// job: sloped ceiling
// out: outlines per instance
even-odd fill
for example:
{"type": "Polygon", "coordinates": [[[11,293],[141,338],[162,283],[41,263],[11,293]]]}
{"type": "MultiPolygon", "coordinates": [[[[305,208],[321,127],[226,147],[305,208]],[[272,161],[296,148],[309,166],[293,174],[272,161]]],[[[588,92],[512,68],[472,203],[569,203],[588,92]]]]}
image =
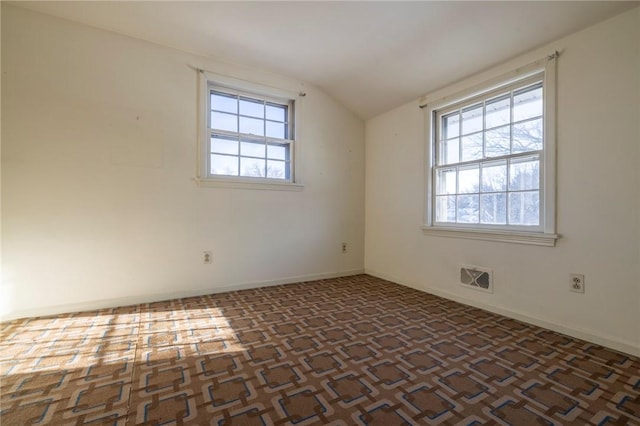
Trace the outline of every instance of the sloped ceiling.
{"type": "Polygon", "coordinates": [[[18,6],[176,48],[285,75],[315,84],[365,120],[429,92],[548,42],[637,6],[640,2],[593,1],[543,2],[514,1],[510,2],[257,2],[69,2],[48,1],[44,2],[13,2],[18,6]]]}

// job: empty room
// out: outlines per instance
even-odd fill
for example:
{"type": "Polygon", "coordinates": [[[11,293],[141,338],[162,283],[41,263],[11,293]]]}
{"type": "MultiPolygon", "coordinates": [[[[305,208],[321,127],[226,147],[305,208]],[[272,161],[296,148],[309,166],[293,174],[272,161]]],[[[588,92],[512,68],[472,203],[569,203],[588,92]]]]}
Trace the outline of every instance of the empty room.
{"type": "Polygon", "coordinates": [[[640,425],[640,1],[504,2],[465,1],[379,2],[1,1],[1,142],[0,424],[5,425],[536,425],[640,425]]]}

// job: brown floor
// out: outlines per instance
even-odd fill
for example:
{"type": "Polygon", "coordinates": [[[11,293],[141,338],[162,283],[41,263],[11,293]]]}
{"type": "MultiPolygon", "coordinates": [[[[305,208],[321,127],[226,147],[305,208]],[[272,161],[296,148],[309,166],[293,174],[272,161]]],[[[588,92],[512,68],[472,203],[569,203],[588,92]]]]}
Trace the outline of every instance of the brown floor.
{"type": "Polygon", "coordinates": [[[119,308],[2,323],[0,349],[1,425],[52,424],[180,424],[251,425],[367,424],[372,425],[427,424],[466,425],[489,424],[533,425],[538,424],[640,425],[640,359],[365,275],[234,292],[119,308]]]}

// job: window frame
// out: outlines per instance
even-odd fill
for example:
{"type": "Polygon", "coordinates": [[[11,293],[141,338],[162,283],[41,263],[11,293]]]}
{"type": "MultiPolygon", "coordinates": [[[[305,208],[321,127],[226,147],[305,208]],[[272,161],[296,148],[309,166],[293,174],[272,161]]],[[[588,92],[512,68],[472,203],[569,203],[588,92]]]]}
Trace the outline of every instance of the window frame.
{"type": "MultiPolygon", "coordinates": [[[[474,239],[546,246],[554,246],[559,237],[556,233],[556,148],[555,127],[556,105],[556,53],[527,65],[479,84],[474,85],[460,91],[444,89],[445,95],[422,106],[425,114],[426,149],[424,222],[422,228],[425,235],[474,239]],[[540,207],[540,225],[536,226],[470,223],[436,222],[435,212],[436,206],[436,169],[440,167],[437,160],[439,139],[438,130],[441,124],[438,120],[450,112],[481,101],[487,101],[507,91],[520,84],[524,87],[541,80],[543,91],[543,150],[522,153],[522,156],[539,155],[539,165],[540,181],[539,187],[540,207]]],[[[514,157],[511,153],[502,157],[490,158],[483,157],[475,161],[480,166],[482,161],[491,161],[514,157]]]]}
{"type": "MultiPolygon", "coordinates": [[[[198,99],[198,126],[197,177],[194,179],[199,186],[244,189],[297,191],[304,189],[299,166],[300,162],[299,123],[301,105],[301,98],[298,93],[221,75],[199,70],[198,99]],[[210,99],[212,91],[217,91],[232,95],[244,97],[287,106],[288,132],[288,139],[270,138],[265,135],[256,137],[264,140],[267,144],[269,140],[285,142],[289,145],[289,175],[287,179],[212,174],[210,169],[211,153],[211,137],[213,133],[241,138],[243,136],[250,137],[252,135],[210,128],[211,110],[210,99]]],[[[238,153],[237,157],[239,161],[245,157],[238,153]]]]}

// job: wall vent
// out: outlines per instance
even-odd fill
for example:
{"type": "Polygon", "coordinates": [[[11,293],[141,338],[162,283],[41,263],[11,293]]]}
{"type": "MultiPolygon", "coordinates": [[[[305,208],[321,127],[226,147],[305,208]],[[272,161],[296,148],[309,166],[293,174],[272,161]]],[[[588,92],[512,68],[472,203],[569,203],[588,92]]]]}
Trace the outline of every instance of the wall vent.
{"type": "Polygon", "coordinates": [[[493,270],[477,266],[467,265],[460,265],[460,282],[463,286],[482,291],[493,293],[493,286],[492,271],[493,270]]]}

